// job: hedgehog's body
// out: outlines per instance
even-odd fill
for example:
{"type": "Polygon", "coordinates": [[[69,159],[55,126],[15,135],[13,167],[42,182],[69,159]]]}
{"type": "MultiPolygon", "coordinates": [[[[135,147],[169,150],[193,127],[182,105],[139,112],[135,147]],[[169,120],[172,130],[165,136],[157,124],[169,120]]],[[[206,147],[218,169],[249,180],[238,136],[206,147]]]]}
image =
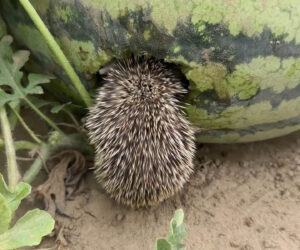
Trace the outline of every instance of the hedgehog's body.
{"type": "Polygon", "coordinates": [[[95,171],[97,178],[107,192],[120,203],[134,207],[153,205],[169,197],[179,190],[188,179],[193,170],[192,161],[195,146],[192,129],[183,114],[177,97],[187,92],[182,86],[180,79],[163,63],[154,59],[131,58],[119,62],[108,70],[104,85],[99,89],[95,104],[91,110],[87,120],[87,125],[90,139],[96,150],[95,171]]]}

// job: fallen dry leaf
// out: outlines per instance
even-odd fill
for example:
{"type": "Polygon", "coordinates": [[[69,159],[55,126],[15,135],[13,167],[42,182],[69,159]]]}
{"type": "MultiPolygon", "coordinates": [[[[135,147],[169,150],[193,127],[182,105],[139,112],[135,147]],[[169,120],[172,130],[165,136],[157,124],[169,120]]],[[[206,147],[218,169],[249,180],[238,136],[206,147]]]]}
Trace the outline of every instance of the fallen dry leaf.
{"type": "Polygon", "coordinates": [[[73,217],[65,211],[65,201],[71,198],[79,188],[83,176],[87,171],[86,162],[84,156],[80,152],[73,150],[65,151],[58,153],[50,159],[53,163],[47,165],[55,165],[50,171],[49,177],[46,182],[37,187],[35,191],[38,196],[43,198],[46,210],[55,218],[56,213],[70,217],[73,217]]]}

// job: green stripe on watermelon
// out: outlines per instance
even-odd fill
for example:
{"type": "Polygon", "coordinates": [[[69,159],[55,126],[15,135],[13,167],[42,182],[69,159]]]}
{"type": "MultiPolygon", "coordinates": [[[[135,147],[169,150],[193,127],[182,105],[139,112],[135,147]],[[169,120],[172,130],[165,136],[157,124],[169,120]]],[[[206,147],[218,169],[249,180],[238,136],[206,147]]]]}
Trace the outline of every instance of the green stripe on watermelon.
{"type": "Polygon", "coordinates": [[[247,129],[227,130],[200,130],[196,133],[198,142],[205,143],[237,143],[235,142],[243,143],[257,141],[265,140],[284,135],[300,130],[300,116],[287,120],[281,121],[277,123],[273,123],[263,124],[255,126],[249,127],[247,129]]]}
{"type": "Polygon", "coordinates": [[[203,128],[219,129],[226,128],[242,128],[268,122],[276,122],[294,117],[300,114],[300,59],[289,58],[281,60],[273,56],[271,57],[254,59],[248,64],[237,65],[235,71],[229,75],[221,64],[210,63],[205,66],[196,67],[186,70],[186,76],[192,81],[191,86],[192,91],[187,101],[191,104],[186,107],[188,116],[194,125],[203,128]],[[293,98],[288,99],[288,95],[293,95],[293,98]],[[266,95],[264,90],[268,90],[268,95],[266,95]],[[275,101],[277,103],[275,108],[274,106],[275,101]],[[219,85],[219,90],[215,87],[219,85]],[[252,98],[254,101],[248,100],[252,98]],[[216,93],[214,96],[213,91],[216,93]]]}
{"type": "Polygon", "coordinates": [[[173,34],[178,22],[186,22],[190,20],[196,26],[199,33],[206,29],[206,24],[214,24],[223,23],[228,29],[231,35],[235,36],[242,33],[250,37],[261,34],[267,26],[275,36],[286,35],[285,41],[289,42],[295,39],[297,44],[300,44],[299,16],[300,10],[299,2],[296,0],[287,0],[283,1],[279,0],[268,1],[236,0],[227,1],[221,0],[196,0],[192,1],[188,0],[114,0],[83,0],[83,5],[88,8],[92,7],[98,10],[107,11],[114,20],[129,13],[142,9],[151,8],[151,18],[156,26],[167,29],[168,33],[173,34]]]}

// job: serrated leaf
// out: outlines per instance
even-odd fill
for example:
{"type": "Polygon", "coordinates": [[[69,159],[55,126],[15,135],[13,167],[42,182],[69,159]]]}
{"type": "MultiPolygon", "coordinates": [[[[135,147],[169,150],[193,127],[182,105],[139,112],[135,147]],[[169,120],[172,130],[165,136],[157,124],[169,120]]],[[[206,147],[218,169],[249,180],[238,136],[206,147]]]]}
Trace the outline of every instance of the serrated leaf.
{"type": "Polygon", "coordinates": [[[165,239],[158,239],[156,242],[154,249],[155,250],[172,250],[172,247],[170,243],[165,239]]]}
{"type": "Polygon", "coordinates": [[[11,73],[14,74],[20,74],[20,76],[24,74],[23,73],[18,71],[25,65],[25,64],[29,59],[30,52],[26,50],[20,50],[15,52],[12,57],[13,61],[13,64],[11,64],[11,73]]]}
{"type": "Polygon", "coordinates": [[[32,73],[28,75],[28,79],[29,83],[26,88],[27,91],[31,94],[43,94],[43,89],[40,87],[42,86],[37,86],[41,83],[46,83],[50,82],[50,79],[54,78],[52,77],[41,74],[38,74],[32,73]]]}
{"type": "Polygon", "coordinates": [[[29,74],[28,79],[28,86],[22,86],[21,81],[23,74],[20,70],[29,59],[29,52],[24,50],[17,51],[12,55],[10,46],[13,39],[9,36],[4,36],[0,42],[0,107],[7,103],[12,101],[16,101],[24,98],[30,94],[42,94],[43,90],[38,84],[50,82],[51,77],[45,75],[37,74],[29,74]],[[3,86],[7,86],[11,88],[11,91],[7,93],[3,90],[3,86]]]}
{"type": "Polygon", "coordinates": [[[10,192],[8,188],[2,175],[0,173],[0,193],[4,198],[8,206],[12,213],[14,213],[19,206],[22,200],[23,199],[30,194],[31,190],[31,186],[29,184],[22,182],[18,183],[18,184],[15,189],[14,192],[10,192]]]}
{"type": "Polygon", "coordinates": [[[6,231],[9,227],[10,222],[12,218],[12,213],[6,202],[5,198],[0,194],[0,234],[6,231]]]}
{"type": "Polygon", "coordinates": [[[54,227],[55,222],[51,215],[44,211],[36,209],[26,213],[23,217],[19,219],[15,225],[8,231],[0,235],[0,249],[5,249],[9,250],[27,246],[34,246],[40,244],[42,237],[46,236],[46,235],[50,234],[54,227]]]}

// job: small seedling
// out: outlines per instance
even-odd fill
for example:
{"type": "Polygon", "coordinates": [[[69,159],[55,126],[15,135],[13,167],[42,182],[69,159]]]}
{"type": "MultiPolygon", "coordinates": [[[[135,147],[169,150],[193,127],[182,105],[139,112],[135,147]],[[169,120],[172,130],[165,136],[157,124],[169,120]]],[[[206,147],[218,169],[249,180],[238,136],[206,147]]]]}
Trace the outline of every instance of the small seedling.
{"type": "Polygon", "coordinates": [[[183,210],[182,209],[178,209],[177,211],[176,209],[174,216],[171,221],[170,223],[170,227],[168,235],[166,238],[157,239],[156,243],[155,244],[154,250],[184,250],[185,246],[182,242],[182,241],[187,235],[187,233],[183,224],[184,214],[183,210]]]}

